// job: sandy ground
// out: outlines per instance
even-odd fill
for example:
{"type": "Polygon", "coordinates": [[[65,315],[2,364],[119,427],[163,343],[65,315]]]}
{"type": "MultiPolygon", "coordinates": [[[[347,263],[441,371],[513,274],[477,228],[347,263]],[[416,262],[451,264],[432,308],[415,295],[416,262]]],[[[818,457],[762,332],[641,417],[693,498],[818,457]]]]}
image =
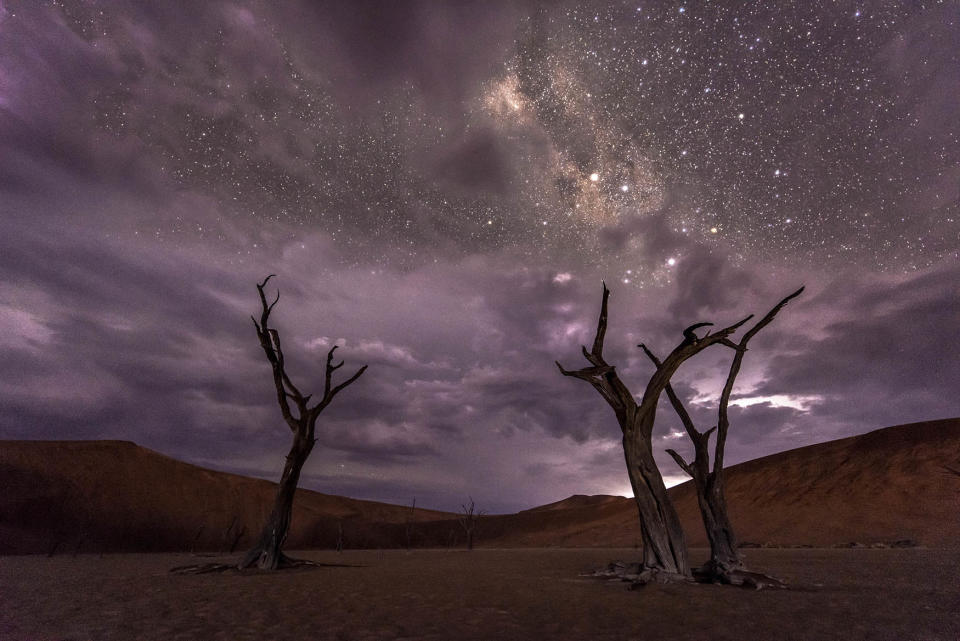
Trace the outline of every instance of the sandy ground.
{"type": "MultiPolygon", "coordinates": [[[[354,564],[362,567],[324,567],[283,572],[181,576],[168,573],[169,567],[217,559],[171,554],[0,558],[0,637],[3,641],[185,639],[211,640],[276,639],[358,640],[373,639],[630,639],[657,640],[789,639],[960,640],[960,552],[922,549],[746,549],[750,566],[789,580],[792,590],[755,592],[731,587],[691,585],[651,586],[631,592],[621,583],[578,577],[578,573],[612,559],[635,559],[635,550],[585,549],[476,550],[471,552],[449,550],[309,552],[298,556],[328,563],[354,564]]],[[[694,559],[702,559],[706,550],[694,550],[694,559]]]]}

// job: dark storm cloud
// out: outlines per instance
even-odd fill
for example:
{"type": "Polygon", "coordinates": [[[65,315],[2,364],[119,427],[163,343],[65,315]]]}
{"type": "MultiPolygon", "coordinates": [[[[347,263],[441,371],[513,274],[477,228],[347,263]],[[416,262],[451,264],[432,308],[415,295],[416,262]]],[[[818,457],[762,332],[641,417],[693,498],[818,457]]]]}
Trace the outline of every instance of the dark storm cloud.
{"type": "Polygon", "coordinates": [[[327,41],[319,45],[326,59],[341,59],[345,66],[336,76],[338,83],[349,88],[351,102],[373,102],[389,88],[404,83],[412,84],[428,101],[427,108],[444,109],[444,105],[455,105],[473,93],[477,82],[484,81],[496,72],[512,51],[512,39],[516,23],[521,14],[517,6],[498,3],[439,3],[426,0],[390,4],[368,0],[357,2],[324,2],[302,5],[284,15],[282,20],[295,29],[304,46],[316,44],[317,34],[296,24],[304,15],[311,18],[306,24],[323,30],[327,41]],[[363,95],[369,101],[357,101],[357,94],[363,95]]]}
{"type": "Polygon", "coordinates": [[[869,289],[852,290],[836,285],[826,290],[809,305],[831,310],[834,319],[821,327],[822,334],[791,346],[791,356],[775,356],[768,365],[773,376],[757,388],[757,394],[793,393],[824,396],[824,401],[811,409],[815,419],[828,424],[869,426],[883,420],[905,422],[916,416],[945,417],[957,414],[953,402],[960,349],[955,333],[960,317],[960,299],[957,294],[958,271],[955,265],[949,264],[923,274],[872,284],[869,289]],[[863,367],[864,354],[869,358],[870,368],[863,367]],[[850,398],[864,399],[862,403],[849,403],[850,398]]]}
{"type": "Polygon", "coordinates": [[[511,150],[500,142],[500,137],[496,132],[488,130],[475,132],[468,137],[460,147],[454,149],[450,155],[443,159],[443,163],[438,169],[441,176],[452,183],[454,187],[458,187],[469,192],[484,190],[499,194],[508,190],[511,176],[513,172],[513,163],[509,159],[511,150]]]}
{"type": "MultiPolygon", "coordinates": [[[[733,265],[730,260],[720,254],[696,247],[693,254],[680,261],[676,270],[674,296],[668,310],[679,319],[696,319],[706,313],[711,314],[733,310],[739,314],[746,293],[756,288],[756,276],[747,269],[733,265]]],[[[753,312],[743,312],[744,316],[753,312]]]]}
{"type": "MultiPolygon", "coordinates": [[[[321,488],[371,497],[442,496],[425,490],[428,481],[410,477],[410,469],[424,469],[449,482],[517,467],[528,475],[538,470],[575,491],[574,475],[619,478],[621,470],[616,446],[620,436],[611,411],[588,385],[560,376],[552,362],[558,358],[569,368],[582,365],[577,345],[591,341],[599,299],[599,279],[557,281],[556,271],[526,268],[508,256],[484,257],[408,273],[356,270],[327,283],[304,277],[300,263],[330,243],[319,240],[303,249],[295,242],[272,264],[282,296],[274,320],[284,334],[291,371],[307,390],[317,387],[325,350],[336,340],[347,371],[369,363],[368,373],[338,399],[321,421],[321,447],[307,477],[331,481],[321,488]],[[543,450],[507,449],[472,471],[460,458],[477,449],[529,437],[541,440],[543,450]],[[348,467],[341,481],[332,481],[340,464],[348,467]],[[581,461],[571,472],[568,456],[581,461]]],[[[121,247],[92,236],[29,242],[43,252],[28,252],[7,241],[3,265],[24,287],[4,304],[32,315],[18,319],[4,344],[4,434],[9,437],[128,437],[168,453],[238,471],[272,476],[287,437],[274,404],[265,363],[256,348],[248,316],[257,306],[250,267],[233,273],[164,252],[125,256],[121,247]],[[66,259],[52,269],[50,255],[66,259]]],[[[947,386],[957,375],[945,318],[957,318],[951,287],[956,269],[943,269],[893,283],[862,276],[854,286],[822,288],[789,308],[754,341],[747,360],[762,376],[736,396],[795,395],[823,397],[802,410],[762,403],[731,410],[730,462],[884,424],[883,417],[933,417],[958,411],[947,386]],[[879,365],[867,372],[856,364],[865,352],[879,365]],[[858,414],[848,410],[850,393],[864,400],[858,414]],[[865,417],[862,408],[882,408],[865,417]]],[[[663,354],[681,339],[672,304],[613,284],[607,355],[638,394],[651,370],[635,345],[642,339],[663,354]]],[[[681,395],[691,400],[726,376],[727,350],[718,350],[711,360],[685,365],[676,382],[681,395]]],[[[777,289],[757,274],[760,285],[732,306],[725,297],[695,310],[720,322],[770,307],[767,291],[777,289]]],[[[657,430],[659,449],[687,446],[666,436],[680,427],[666,404],[657,430]]],[[[690,406],[701,427],[715,424],[715,407],[707,400],[690,406]]],[[[523,506],[480,488],[463,488],[504,509],[523,506]]],[[[710,257],[690,273],[728,270],[710,257]]],[[[665,474],[675,474],[670,459],[660,456],[665,474]]]]}

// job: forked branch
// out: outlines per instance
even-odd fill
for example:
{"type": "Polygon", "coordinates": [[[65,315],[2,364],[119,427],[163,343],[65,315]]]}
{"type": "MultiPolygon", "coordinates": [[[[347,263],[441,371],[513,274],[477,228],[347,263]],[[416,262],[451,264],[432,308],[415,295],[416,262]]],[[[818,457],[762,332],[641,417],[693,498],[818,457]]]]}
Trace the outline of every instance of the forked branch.
{"type": "Polygon", "coordinates": [[[735,382],[740,370],[748,342],[762,329],[767,326],[790,301],[803,293],[805,286],[801,287],[782,299],[759,321],[744,334],[739,342],[730,341],[724,344],[735,350],[726,381],[722,390],[718,410],[717,437],[713,465],[714,474],[723,468],[726,438],[729,426],[728,404],[735,382]]]}
{"type": "Polygon", "coordinates": [[[261,346],[272,368],[277,398],[283,417],[292,431],[303,430],[305,434],[312,438],[314,424],[319,415],[338,393],[358,379],[366,369],[366,364],[352,376],[335,387],[332,382],[333,372],[343,366],[344,362],[333,364],[333,356],[337,346],[332,346],[327,354],[324,381],[324,394],[321,400],[312,407],[307,406],[313,395],[304,395],[291,379],[286,371],[286,364],[278,330],[269,326],[270,315],[280,296],[278,291],[273,301],[268,303],[265,288],[269,280],[275,276],[272,274],[256,285],[261,303],[260,321],[252,317],[261,346]],[[290,403],[291,398],[296,406],[297,412],[296,417],[290,403]]]}
{"type": "Polygon", "coordinates": [[[556,365],[561,373],[566,376],[575,377],[590,383],[615,411],[621,423],[621,428],[626,415],[637,406],[629,390],[619,377],[614,366],[609,365],[604,359],[603,353],[605,333],[607,328],[608,302],[610,291],[603,282],[602,289],[602,303],[595,336],[591,349],[587,350],[586,346],[582,346],[582,353],[591,366],[576,370],[567,370],[556,360],[556,365]]]}

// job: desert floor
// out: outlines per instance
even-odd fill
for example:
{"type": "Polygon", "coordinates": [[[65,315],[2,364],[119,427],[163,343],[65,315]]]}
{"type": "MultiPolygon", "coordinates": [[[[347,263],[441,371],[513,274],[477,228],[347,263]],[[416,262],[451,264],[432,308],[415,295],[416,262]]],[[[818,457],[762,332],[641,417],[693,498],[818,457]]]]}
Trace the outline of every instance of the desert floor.
{"type": "MultiPolygon", "coordinates": [[[[447,550],[308,552],[297,555],[322,562],[361,566],[312,568],[273,573],[172,575],[169,568],[218,558],[171,554],[0,557],[0,638],[5,641],[143,639],[339,639],[619,639],[722,640],[783,639],[960,640],[960,551],[919,549],[746,549],[749,566],[787,579],[792,589],[756,592],[727,586],[655,585],[628,592],[625,584],[577,576],[612,559],[636,559],[636,550],[586,549],[479,549],[472,552],[447,550]]],[[[706,550],[693,550],[694,560],[702,560],[706,550]]]]}

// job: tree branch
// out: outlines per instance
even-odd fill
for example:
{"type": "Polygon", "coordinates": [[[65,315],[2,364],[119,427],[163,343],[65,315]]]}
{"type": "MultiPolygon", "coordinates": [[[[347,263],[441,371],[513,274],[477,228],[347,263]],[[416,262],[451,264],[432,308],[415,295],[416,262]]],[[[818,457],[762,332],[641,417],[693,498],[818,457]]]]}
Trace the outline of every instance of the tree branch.
{"type": "Polygon", "coordinates": [[[667,449],[666,451],[674,460],[682,470],[686,473],[692,478],[697,478],[693,469],[675,450],[671,449],[667,449]]]}
{"type": "MultiPolygon", "coordinates": [[[[665,390],[671,403],[679,417],[688,435],[694,443],[696,445],[701,435],[696,428],[689,414],[681,400],[676,394],[669,381],[665,388],[665,390]]],[[[638,345],[658,369],[662,367],[662,363],[658,357],[644,344],[638,345]]]]}
{"type": "Polygon", "coordinates": [[[352,376],[348,379],[342,383],[333,388],[330,394],[331,401],[335,395],[348,386],[357,380],[366,370],[368,366],[364,365],[352,376]]]}
{"type": "Polygon", "coordinates": [[[566,370],[557,360],[556,365],[563,375],[578,378],[589,383],[595,388],[614,410],[623,429],[623,420],[631,408],[636,405],[633,395],[619,377],[614,367],[605,362],[603,355],[604,340],[607,327],[608,305],[610,291],[603,282],[601,308],[597,324],[597,328],[592,347],[588,352],[586,346],[582,346],[581,350],[584,357],[593,366],[576,370],[566,370]]]}
{"type": "Polygon", "coordinates": [[[602,301],[600,315],[598,319],[597,329],[592,348],[592,354],[598,359],[602,360],[603,345],[607,326],[607,320],[608,300],[610,292],[606,286],[604,281],[602,281],[602,301]]]}
{"type": "MultiPolygon", "coordinates": [[[[644,414],[654,412],[661,393],[669,383],[670,379],[679,366],[685,361],[708,347],[725,339],[750,319],[752,315],[712,334],[706,334],[702,337],[697,337],[694,330],[711,324],[699,323],[688,327],[683,331],[684,339],[662,362],[655,373],[649,380],[640,404],[639,413],[644,414]]],[[[644,429],[652,430],[653,425],[650,421],[644,429]]]]}
{"type": "Polygon", "coordinates": [[[623,411],[623,405],[620,399],[603,375],[614,371],[614,366],[605,365],[583,368],[579,370],[565,370],[558,361],[554,361],[561,373],[565,376],[578,378],[591,384],[611,406],[617,412],[623,411]]]}
{"type": "Polygon", "coordinates": [[[271,366],[278,402],[283,418],[292,431],[296,432],[298,420],[293,414],[287,397],[293,394],[298,403],[302,418],[303,407],[299,400],[303,397],[291,382],[290,395],[286,386],[289,380],[284,370],[283,358],[279,346],[279,336],[275,329],[269,328],[269,317],[273,307],[279,299],[279,292],[273,303],[268,304],[264,291],[264,287],[273,276],[272,274],[256,285],[261,303],[261,315],[259,323],[252,317],[256,329],[260,344],[271,366]]]}
{"type": "Polygon", "coordinates": [[[344,362],[333,364],[333,356],[337,346],[333,345],[328,352],[326,360],[323,397],[312,409],[306,406],[313,395],[304,395],[289,377],[285,369],[285,361],[279,332],[269,326],[269,318],[273,308],[279,300],[279,291],[272,303],[268,303],[265,293],[265,286],[274,275],[272,274],[256,285],[261,305],[261,314],[259,324],[255,317],[251,316],[262,348],[272,368],[277,397],[283,417],[293,432],[306,428],[308,436],[312,438],[314,424],[319,414],[333,399],[338,393],[358,379],[368,367],[364,365],[352,376],[341,384],[333,386],[332,381],[333,372],[343,366],[344,362]],[[299,416],[294,416],[289,401],[290,397],[294,400],[299,411],[299,416]]]}
{"type": "Polygon", "coordinates": [[[701,339],[696,335],[695,330],[701,327],[712,326],[715,324],[709,322],[700,322],[692,325],[684,329],[682,333],[686,342],[694,343],[701,339]]]}
{"type": "Polygon", "coordinates": [[[333,359],[334,353],[338,346],[334,344],[328,351],[325,368],[324,395],[320,402],[310,411],[313,421],[319,414],[333,399],[338,393],[348,386],[356,381],[367,369],[367,365],[364,365],[349,378],[343,382],[335,386],[332,385],[333,372],[344,365],[344,361],[334,364],[333,359]]]}
{"type": "Polygon", "coordinates": [[[608,365],[588,367],[577,370],[566,370],[558,361],[554,361],[563,375],[579,378],[591,382],[602,375],[614,370],[614,367],[608,365]]]}
{"type": "Polygon", "coordinates": [[[744,334],[740,342],[740,347],[745,349],[747,343],[751,338],[772,321],[782,308],[786,306],[790,301],[803,293],[805,286],[801,286],[800,288],[784,298],[767,313],[760,321],[744,334]]]}
{"type": "Polygon", "coordinates": [[[338,346],[334,343],[329,350],[326,358],[325,369],[324,394],[324,398],[330,395],[330,393],[332,382],[332,373],[338,368],[343,365],[343,362],[337,365],[332,365],[333,355],[338,346]]]}
{"type": "Polygon", "coordinates": [[[736,350],[721,394],[718,411],[717,439],[716,440],[713,467],[714,474],[722,471],[725,451],[725,442],[729,426],[728,405],[735,381],[739,373],[749,340],[770,323],[783,308],[793,299],[803,293],[805,287],[801,287],[778,302],[766,315],[744,334],[739,343],[731,341],[729,346],[736,350]]]}
{"type": "Polygon", "coordinates": [[[294,384],[287,374],[285,370],[284,356],[282,350],[279,333],[276,329],[269,328],[268,330],[276,355],[283,381],[290,393],[299,406],[305,402],[305,397],[294,384]]]}

